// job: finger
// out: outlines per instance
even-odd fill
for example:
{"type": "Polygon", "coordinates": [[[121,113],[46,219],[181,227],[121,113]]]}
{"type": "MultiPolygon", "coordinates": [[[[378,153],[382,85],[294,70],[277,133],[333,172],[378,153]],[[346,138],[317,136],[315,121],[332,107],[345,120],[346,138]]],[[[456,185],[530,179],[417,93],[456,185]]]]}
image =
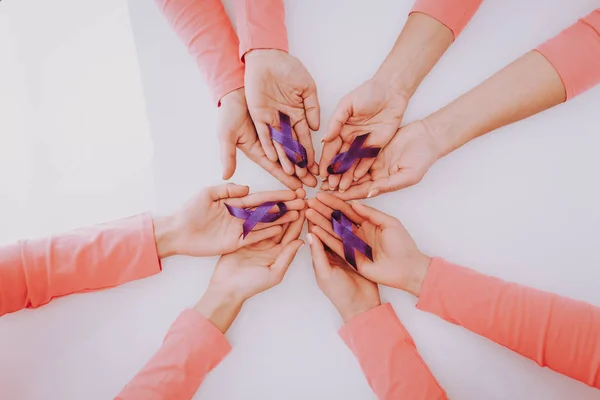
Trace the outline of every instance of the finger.
{"type": "Polygon", "coordinates": [[[259,223],[254,227],[253,231],[256,231],[279,225],[284,225],[292,222],[297,220],[299,216],[299,211],[290,211],[280,217],[277,221],[266,223],[259,223]]]}
{"type": "Polygon", "coordinates": [[[339,152],[342,146],[343,142],[340,137],[336,137],[335,139],[330,142],[324,143],[322,152],[321,157],[319,163],[319,172],[320,176],[324,179],[329,176],[327,169],[331,163],[333,159],[339,152]]]}
{"type": "Polygon", "coordinates": [[[384,228],[389,227],[397,226],[399,224],[399,220],[387,214],[373,208],[357,202],[352,202],[351,205],[352,207],[361,217],[370,222],[374,225],[379,226],[384,228]]]}
{"type": "Polygon", "coordinates": [[[320,190],[323,191],[329,191],[329,186],[328,179],[324,180],[326,181],[323,181],[320,187],[320,190]]]}
{"type": "Polygon", "coordinates": [[[379,194],[395,191],[414,185],[419,182],[422,176],[420,176],[412,171],[400,170],[399,172],[395,173],[388,177],[375,180],[370,187],[368,197],[374,197],[379,194]]]}
{"type": "Polygon", "coordinates": [[[254,123],[256,131],[263,149],[268,159],[276,163],[278,159],[277,153],[273,144],[267,124],[263,123],[258,123],[254,123]]]}
{"type": "Polygon", "coordinates": [[[309,172],[307,168],[302,168],[296,165],[294,165],[295,173],[295,175],[301,178],[307,175],[309,172]]]}
{"type": "Polygon", "coordinates": [[[293,163],[288,158],[282,145],[278,143],[274,142],[273,141],[274,148],[275,148],[278,155],[278,158],[281,165],[285,173],[289,175],[294,175],[295,171],[295,167],[293,163]]]}
{"type": "Polygon", "coordinates": [[[331,220],[321,214],[313,209],[308,209],[306,212],[306,216],[309,221],[316,226],[317,226],[324,230],[333,236],[340,237],[333,231],[331,220]]]}
{"type": "Polygon", "coordinates": [[[300,144],[306,149],[307,155],[307,168],[313,168],[314,162],[315,162],[314,155],[315,155],[310,129],[305,118],[295,123],[293,129],[295,133],[300,144]]]}
{"type": "Polygon", "coordinates": [[[325,193],[317,193],[317,199],[330,208],[334,210],[339,210],[348,218],[354,223],[360,225],[365,219],[355,212],[351,205],[335,196],[331,194],[325,193]]]}
{"type": "Polygon", "coordinates": [[[239,247],[243,247],[268,239],[273,238],[280,234],[283,229],[281,225],[277,225],[266,229],[250,232],[244,239],[240,234],[239,243],[239,247]]]}
{"type": "Polygon", "coordinates": [[[355,161],[352,165],[349,170],[342,174],[339,185],[339,189],[338,187],[340,193],[344,193],[351,185],[354,181],[354,178],[355,170],[360,160],[355,160],[355,161]]]}
{"type": "Polygon", "coordinates": [[[321,279],[326,277],[330,273],[332,269],[323,245],[317,235],[309,233],[306,237],[310,247],[312,261],[315,272],[317,279],[321,279]]]}
{"type": "MultiPolygon", "coordinates": [[[[336,190],[338,186],[342,176],[341,174],[331,174],[329,177],[329,184],[330,190],[336,190]]],[[[347,142],[343,142],[341,147],[339,151],[339,153],[347,152],[349,150],[350,144],[347,142]]]]}
{"type": "Polygon", "coordinates": [[[275,261],[270,268],[273,281],[274,285],[280,283],[285,275],[297,252],[304,243],[303,241],[298,239],[291,242],[285,245],[283,249],[275,261]]]}
{"type": "Polygon", "coordinates": [[[369,180],[356,185],[351,186],[349,189],[342,193],[338,191],[330,193],[334,196],[345,201],[359,199],[363,199],[367,198],[368,194],[369,194],[372,182],[369,180]]]}
{"type": "Polygon", "coordinates": [[[314,187],[316,186],[318,182],[316,178],[311,174],[309,173],[304,176],[299,178],[305,186],[314,187]]]}
{"type": "Polygon", "coordinates": [[[320,107],[318,98],[316,85],[315,85],[314,80],[307,90],[303,92],[303,102],[305,113],[306,119],[309,126],[313,131],[318,131],[320,127],[320,107]]]}
{"type": "Polygon", "coordinates": [[[236,143],[228,137],[222,137],[220,140],[220,154],[223,171],[222,172],[222,179],[227,180],[231,178],[235,171],[236,167],[236,143]]]}
{"type": "Polygon", "coordinates": [[[246,186],[237,185],[232,183],[228,183],[226,184],[209,187],[205,189],[208,194],[209,198],[213,201],[217,201],[222,199],[235,198],[239,198],[248,195],[250,188],[246,186]]]}
{"type": "Polygon", "coordinates": [[[240,148],[245,155],[251,160],[257,164],[274,177],[283,183],[284,185],[293,190],[302,186],[302,182],[296,177],[286,174],[281,165],[268,159],[257,137],[252,143],[247,142],[239,145],[240,148]]]}
{"type": "Polygon", "coordinates": [[[295,190],[297,200],[298,199],[305,199],[306,195],[306,191],[302,188],[299,188],[295,190]]]}
{"type": "Polygon", "coordinates": [[[295,200],[296,198],[296,192],[291,190],[278,190],[276,191],[270,191],[254,193],[229,201],[228,204],[235,207],[244,208],[250,208],[257,207],[263,204],[263,203],[273,201],[277,202],[281,201],[285,202],[295,200]]]}
{"type": "Polygon", "coordinates": [[[281,244],[286,245],[299,237],[303,227],[305,219],[305,212],[300,210],[299,214],[298,219],[290,223],[282,239],[281,244]]]}
{"type": "Polygon", "coordinates": [[[332,251],[343,259],[344,259],[344,254],[343,245],[342,241],[335,237],[331,235],[320,227],[318,226],[314,226],[311,232],[312,233],[317,236],[320,241],[332,251]]]}
{"type": "Polygon", "coordinates": [[[326,133],[322,139],[323,142],[331,142],[335,138],[341,136],[341,131],[343,127],[352,114],[352,103],[349,96],[344,96],[340,101],[336,107],[334,111],[330,120],[328,128],[326,133]]]}
{"type": "Polygon", "coordinates": [[[277,235],[273,237],[273,241],[278,244],[282,242],[281,241],[283,237],[289,226],[289,223],[287,224],[282,225],[282,231],[277,235]]]}
{"type": "Polygon", "coordinates": [[[375,158],[367,159],[369,158],[364,158],[359,161],[359,162],[355,170],[354,171],[354,176],[353,178],[354,182],[357,182],[367,174],[369,170],[372,166],[376,159],[375,158]]]}
{"type": "Polygon", "coordinates": [[[312,198],[307,200],[307,206],[311,209],[317,212],[329,220],[331,220],[331,216],[334,210],[331,208],[325,205],[317,199],[316,198],[312,198]]]}

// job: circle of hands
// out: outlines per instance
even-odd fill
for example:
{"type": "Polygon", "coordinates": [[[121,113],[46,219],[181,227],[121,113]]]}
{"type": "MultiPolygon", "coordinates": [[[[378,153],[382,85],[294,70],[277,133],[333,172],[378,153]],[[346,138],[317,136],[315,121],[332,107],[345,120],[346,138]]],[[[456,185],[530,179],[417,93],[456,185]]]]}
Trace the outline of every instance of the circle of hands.
{"type": "Polygon", "coordinates": [[[400,127],[408,99],[374,76],[342,98],[334,111],[322,140],[323,150],[318,164],[310,133],[320,128],[320,109],[315,83],[305,66],[296,58],[280,50],[254,50],[245,55],[245,87],[226,94],[221,101],[218,131],[224,179],[229,179],[235,173],[237,148],[290,189],[250,194],[248,187],[230,184],[206,188],[168,219],[163,253],[202,256],[222,255],[216,267],[207,291],[241,305],[247,299],[280,283],[298,250],[304,243],[299,237],[305,220],[308,220],[308,240],[318,286],[336,307],[345,321],[380,304],[378,283],[417,294],[431,259],[419,251],[410,235],[396,218],[351,200],[372,197],[418,183],[430,167],[441,155],[441,143],[422,120],[400,127]],[[340,209],[354,224],[354,233],[373,248],[373,262],[356,251],[357,269],[352,268],[345,260],[342,240],[332,229],[331,213],[340,209]],[[267,201],[284,202],[289,211],[275,222],[258,224],[245,239],[242,234],[243,220],[230,215],[225,205],[252,210],[267,201]],[[377,159],[357,159],[350,169],[341,175],[329,175],[326,168],[337,154],[347,151],[355,136],[370,133],[364,147],[382,147],[377,159]],[[279,112],[289,115],[294,138],[307,150],[307,167],[301,168],[290,162],[281,145],[272,141],[268,126],[280,129],[279,112]],[[321,189],[332,193],[321,192],[314,198],[306,200],[303,185],[317,187],[317,176],[322,179],[321,189]]]}

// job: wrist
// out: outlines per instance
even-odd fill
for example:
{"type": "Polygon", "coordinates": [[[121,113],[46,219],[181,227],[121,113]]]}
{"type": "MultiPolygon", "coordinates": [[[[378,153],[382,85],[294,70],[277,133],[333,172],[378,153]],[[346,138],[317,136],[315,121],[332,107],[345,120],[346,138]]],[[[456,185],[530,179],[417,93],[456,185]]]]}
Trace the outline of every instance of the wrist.
{"type": "Polygon", "coordinates": [[[337,308],[344,323],[345,324],[357,316],[381,305],[381,301],[378,297],[377,299],[369,302],[358,302],[349,304],[343,307],[337,308]]]}
{"type": "Polygon", "coordinates": [[[177,229],[172,216],[165,216],[161,217],[153,217],[155,242],[159,258],[162,259],[177,254],[175,247],[177,233],[177,229]]]}
{"type": "Polygon", "coordinates": [[[243,87],[236,89],[226,94],[221,98],[220,103],[223,105],[231,103],[242,103],[246,106],[245,93],[244,87],[243,87]]]}
{"type": "Polygon", "coordinates": [[[415,258],[415,260],[411,262],[412,266],[411,272],[408,277],[404,285],[401,289],[419,298],[421,289],[429,268],[431,262],[431,258],[423,254],[419,253],[418,257],[415,258]]]}
{"type": "Polygon", "coordinates": [[[232,292],[212,287],[210,285],[202,297],[193,308],[202,315],[214,325],[222,332],[225,333],[236,318],[243,304],[244,300],[232,292]]]}
{"type": "Polygon", "coordinates": [[[284,51],[279,49],[261,48],[252,49],[245,53],[244,58],[245,62],[247,63],[252,60],[261,58],[266,57],[275,56],[284,54],[288,54],[284,51]]]}

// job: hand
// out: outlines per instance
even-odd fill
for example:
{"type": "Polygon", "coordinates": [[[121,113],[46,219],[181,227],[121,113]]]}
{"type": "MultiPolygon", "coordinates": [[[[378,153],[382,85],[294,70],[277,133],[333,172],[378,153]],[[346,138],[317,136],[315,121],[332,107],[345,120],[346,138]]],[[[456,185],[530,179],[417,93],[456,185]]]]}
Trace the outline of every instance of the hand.
{"type": "Polygon", "coordinates": [[[232,252],[242,247],[280,235],[283,230],[283,225],[297,220],[300,215],[299,211],[305,209],[305,192],[302,188],[295,191],[287,190],[274,191],[249,194],[249,187],[232,184],[225,184],[217,186],[205,188],[171,216],[154,218],[155,235],[159,257],[163,258],[174,254],[196,256],[212,256],[232,252]],[[255,208],[268,201],[284,201],[289,211],[276,221],[272,223],[259,223],[249,235],[244,239],[242,226],[244,221],[229,214],[225,204],[241,208],[255,208]]]}
{"type": "Polygon", "coordinates": [[[380,305],[379,286],[355,272],[344,259],[329,249],[325,249],[319,238],[313,234],[307,234],[307,240],[310,247],[316,279],[319,287],[337,309],[345,323],[349,321],[356,316],[380,305]]]}
{"type": "Polygon", "coordinates": [[[304,222],[304,211],[300,211],[299,217],[294,221],[288,224],[285,229],[276,236],[247,246],[236,251],[222,256],[217,264],[206,293],[196,306],[195,309],[205,316],[223,332],[227,330],[235,318],[245,300],[280,283],[300,247],[305,243],[298,239],[304,222]]]}
{"type": "Polygon", "coordinates": [[[323,187],[327,190],[335,190],[338,186],[341,193],[348,189],[354,181],[358,180],[366,174],[373,163],[375,159],[362,159],[355,163],[348,171],[341,175],[328,175],[327,168],[337,154],[348,150],[355,137],[367,133],[371,133],[366,142],[364,147],[384,147],[391,140],[401,123],[408,101],[408,97],[388,80],[376,76],[364,83],[341,99],[334,112],[329,124],[328,131],[321,141],[325,142],[320,162],[320,177],[329,179],[323,187]]]}
{"type": "Polygon", "coordinates": [[[314,150],[310,130],[318,130],[320,122],[320,110],[315,83],[307,70],[299,60],[283,51],[270,49],[266,50],[251,50],[245,57],[246,66],[245,73],[246,95],[249,111],[256,128],[260,141],[267,156],[273,162],[279,160],[285,172],[290,175],[296,174],[307,186],[316,187],[316,178],[308,172],[306,168],[300,168],[292,164],[286,155],[282,146],[272,141],[269,132],[268,125],[279,128],[279,111],[287,114],[290,118],[295,136],[307,151],[308,170],[314,174],[318,174],[318,166],[314,160],[314,150]]]}
{"type": "Polygon", "coordinates": [[[403,290],[418,296],[430,262],[430,258],[419,251],[410,235],[399,221],[395,218],[372,208],[358,203],[349,204],[331,194],[319,193],[316,199],[308,199],[309,208],[306,213],[308,220],[313,224],[311,232],[316,236],[329,248],[339,256],[344,257],[343,244],[339,237],[332,229],[331,215],[334,210],[339,210],[358,226],[354,229],[354,233],[372,247],[374,260],[372,262],[360,253],[356,251],[357,269],[360,274],[371,281],[403,290]]]}
{"type": "Polygon", "coordinates": [[[371,168],[370,172],[360,180],[356,182],[345,192],[334,194],[340,198],[346,200],[375,197],[380,194],[398,190],[417,184],[424,176],[429,169],[443,154],[443,148],[438,138],[429,131],[424,121],[418,121],[400,129],[389,144],[381,151],[371,168]]]}
{"type": "Polygon", "coordinates": [[[247,157],[291,189],[297,189],[302,187],[301,181],[297,178],[286,174],[280,164],[268,159],[260,143],[252,121],[249,114],[243,87],[225,95],[221,100],[221,106],[219,110],[219,125],[218,130],[221,152],[221,160],[223,168],[222,178],[227,181],[234,174],[236,167],[236,146],[240,149],[247,157]]]}

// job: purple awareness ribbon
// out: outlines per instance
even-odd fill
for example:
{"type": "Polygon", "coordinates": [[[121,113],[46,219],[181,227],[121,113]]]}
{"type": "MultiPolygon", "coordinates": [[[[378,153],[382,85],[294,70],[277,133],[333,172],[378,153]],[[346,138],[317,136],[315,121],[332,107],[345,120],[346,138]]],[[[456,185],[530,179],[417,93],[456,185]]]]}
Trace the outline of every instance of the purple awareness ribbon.
{"type": "Polygon", "coordinates": [[[373,261],[372,248],[353,233],[353,224],[341,211],[335,210],[332,214],[332,227],[335,233],[342,239],[345,259],[356,271],[357,269],[355,254],[354,250],[358,251],[368,258],[369,260],[373,261]]]}
{"type": "Polygon", "coordinates": [[[237,218],[244,219],[243,228],[243,238],[245,238],[256,225],[260,222],[268,223],[277,221],[281,217],[288,211],[284,202],[271,202],[265,202],[254,210],[235,207],[225,204],[226,207],[231,215],[237,218]],[[279,206],[279,211],[275,213],[269,213],[270,209],[275,205],[279,206]]]}
{"type": "Polygon", "coordinates": [[[365,158],[376,158],[382,148],[375,147],[365,148],[362,147],[370,134],[370,132],[356,137],[355,137],[348,151],[339,154],[334,157],[331,163],[328,167],[327,170],[329,174],[342,174],[349,170],[356,159],[365,158]],[[340,163],[339,167],[335,169],[335,164],[340,163]]]}
{"type": "Polygon", "coordinates": [[[291,162],[301,168],[305,168],[307,165],[307,152],[304,146],[303,146],[293,138],[289,115],[279,112],[281,131],[268,125],[272,140],[282,145],[287,156],[291,162]],[[301,160],[297,160],[299,156],[301,160]]]}

